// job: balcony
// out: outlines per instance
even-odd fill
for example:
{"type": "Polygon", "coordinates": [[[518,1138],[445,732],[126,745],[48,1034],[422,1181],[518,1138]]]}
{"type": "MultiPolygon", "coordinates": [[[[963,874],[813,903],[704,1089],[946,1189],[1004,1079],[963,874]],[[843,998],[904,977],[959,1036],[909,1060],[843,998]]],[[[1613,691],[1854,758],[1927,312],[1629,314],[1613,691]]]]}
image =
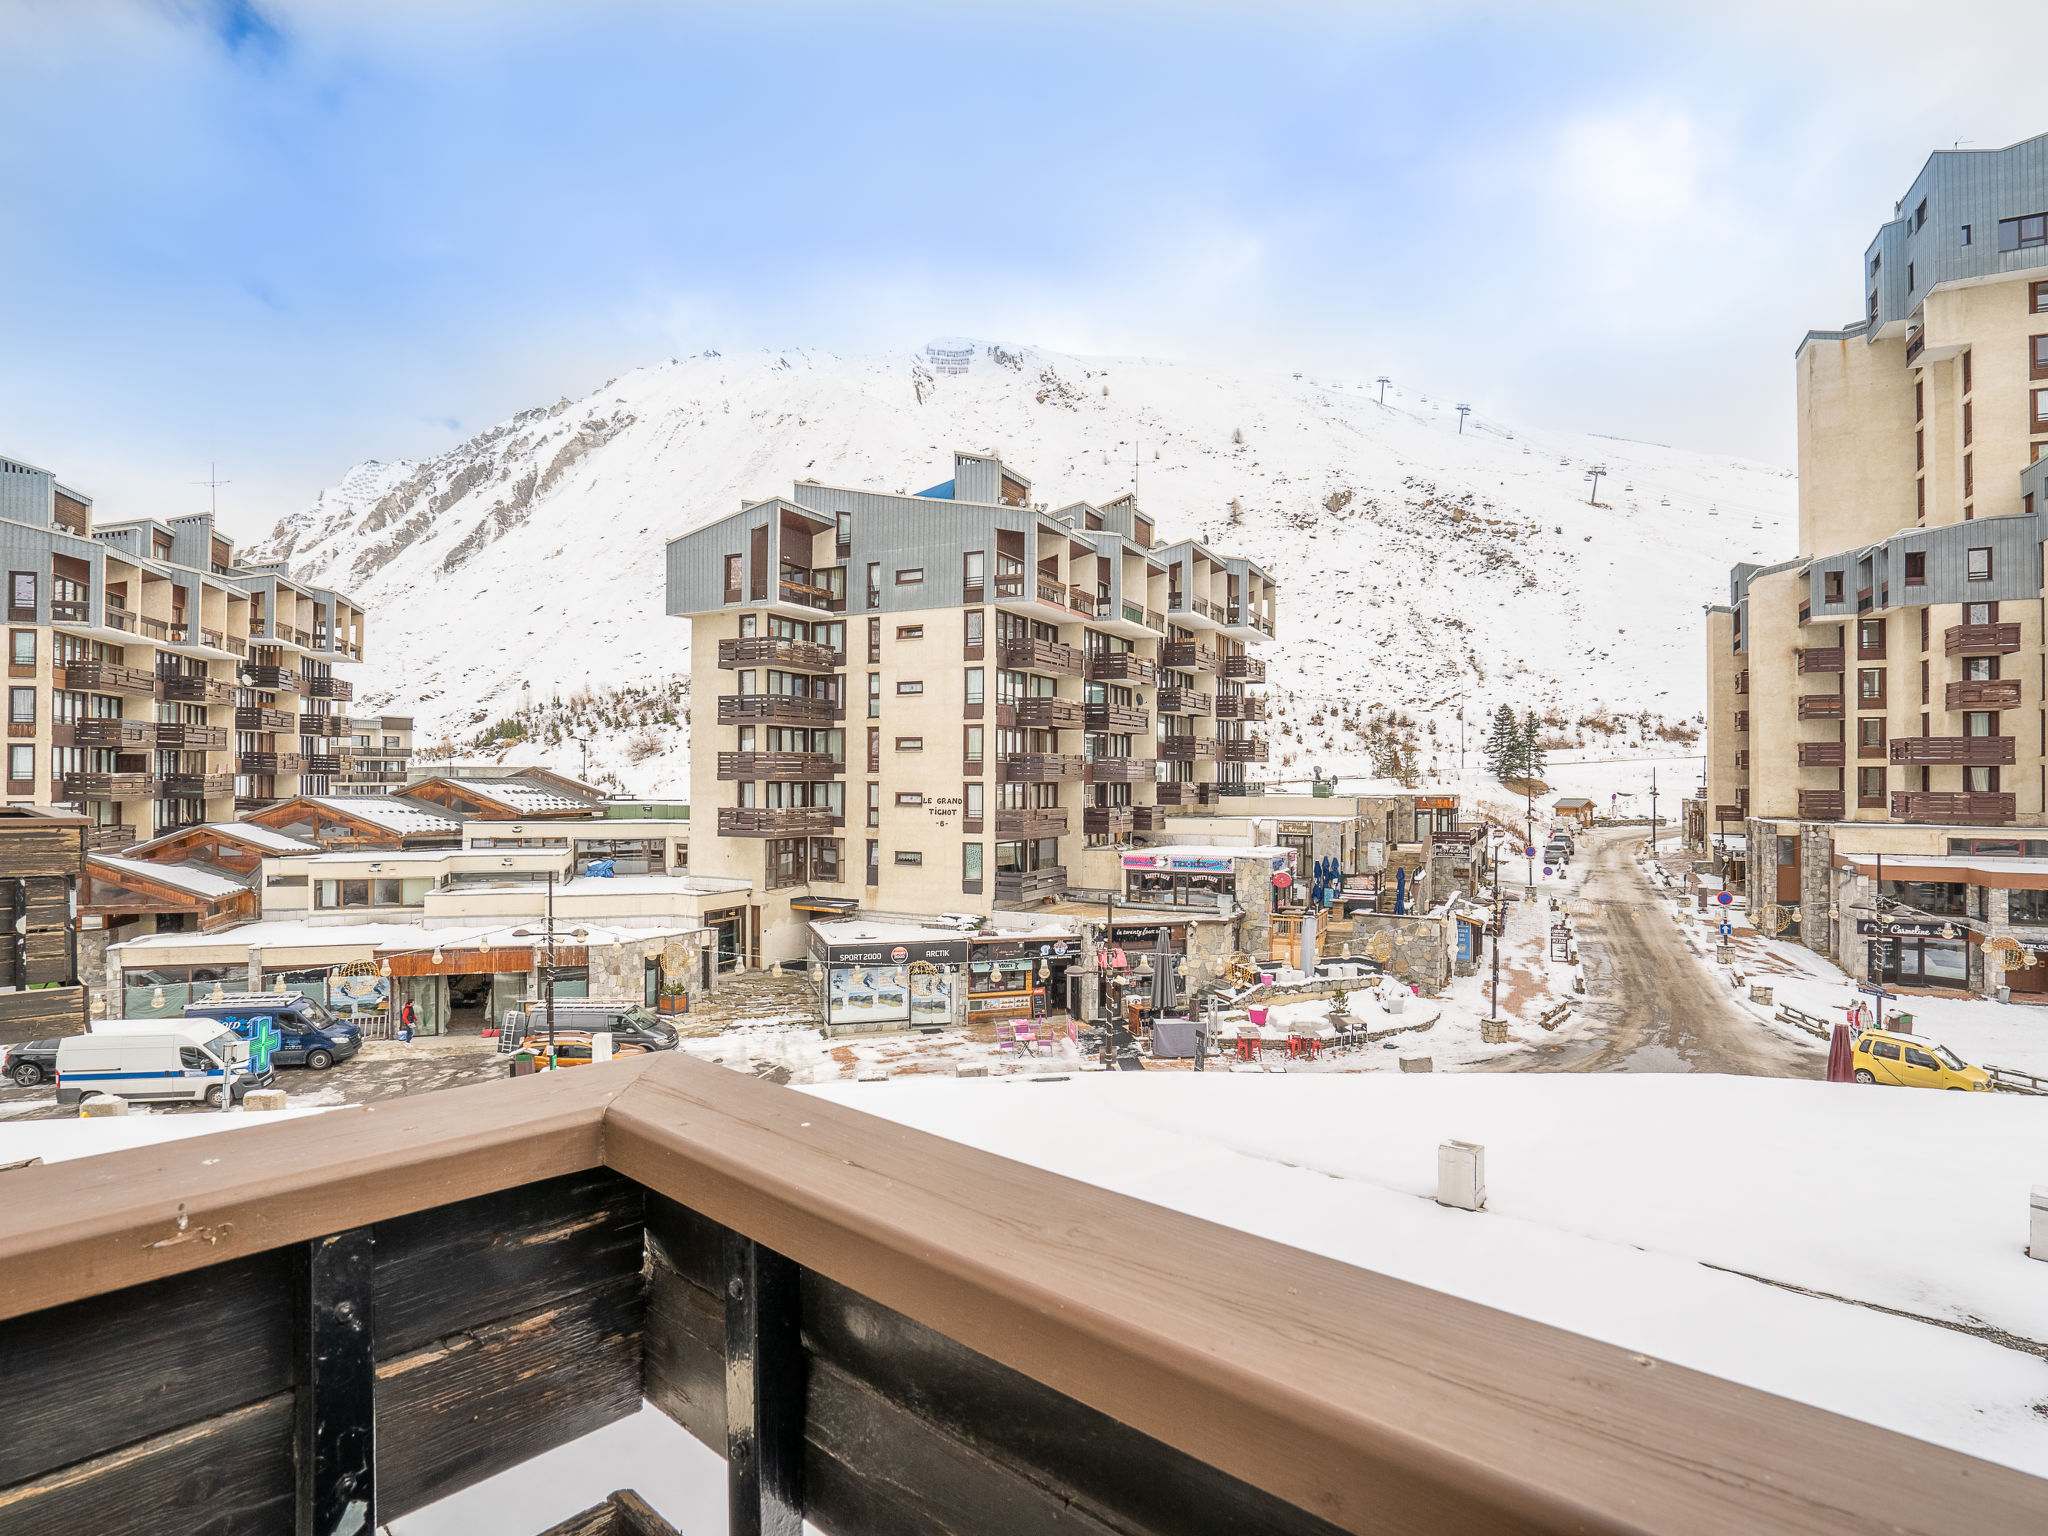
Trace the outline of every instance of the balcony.
{"type": "Polygon", "coordinates": [[[1170,762],[1213,760],[1219,757],[1218,742],[1213,736],[1168,736],[1160,739],[1157,745],[1158,758],[1170,762]]]}
{"type": "Polygon", "coordinates": [[[241,673],[247,680],[247,686],[264,691],[283,692],[300,692],[303,680],[300,673],[293,669],[281,666],[266,664],[254,664],[241,667],[241,673]]]}
{"type": "MultiPolygon", "coordinates": [[[[1839,768],[1846,764],[1846,744],[1842,742],[1800,742],[1797,748],[1797,763],[1800,768],[1839,768]]],[[[1737,753],[1738,768],[1747,767],[1747,753],[1737,753]]]]}
{"type": "Polygon", "coordinates": [[[1245,763],[1250,762],[1265,763],[1269,756],[1269,746],[1265,740],[1258,738],[1227,739],[1220,742],[1220,759],[1225,762],[1245,763]]]}
{"type": "Polygon", "coordinates": [[[235,730],[249,732],[296,732],[300,717],[293,713],[270,708],[251,706],[240,706],[235,711],[235,730]]]}
{"type": "Polygon", "coordinates": [[[177,773],[162,776],[160,780],[161,795],[165,797],[193,797],[210,798],[233,795],[235,787],[233,773],[188,774],[177,773]]]}
{"type": "Polygon", "coordinates": [[[137,632],[137,615],[123,608],[117,607],[110,602],[104,611],[103,618],[104,627],[132,634],[137,632]]]}
{"type": "Polygon", "coordinates": [[[822,612],[844,612],[843,584],[843,568],[833,567],[811,570],[785,567],[779,576],[777,590],[782,603],[822,612]]]}
{"type": "Polygon", "coordinates": [[[1213,707],[1210,695],[1188,688],[1160,688],[1156,696],[1157,709],[1161,715],[1209,716],[1213,707]]]}
{"type": "Polygon", "coordinates": [[[138,840],[134,826],[122,824],[108,824],[88,827],[86,834],[86,846],[89,853],[117,854],[133,846],[138,840]]]}
{"type": "Polygon", "coordinates": [[[2016,816],[2015,795],[2002,792],[1893,792],[1891,799],[1891,815],[1894,820],[1925,823],[1983,825],[2010,823],[2016,816]]]}
{"type": "Polygon", "coordinates": [[[1844,815],[1845,797],[1842,791],[1825,791],[1800,789],[1797,798],[1797,814],[1801,819],[1816,820],[1838,820],[1844,815]]]}
{"type": "Polygon", "coordinates": [[[1123,757],[1098,757],[1087,763],[1086,781],[1097,784],[1118,783],[1152,783],[1155,778],[1155,760],[1151,758],[1123,757]]]}
{"type": "Polygon", "coordinates": [[[146,720],[102,719],[80,719],[73,724],[73,743],[79,747],[99,747],[126,750],[144,750],[154,746],[156,739],[156,725],[146,720]]]}
{"type": "Polygon", "coordinates": [[[166,674],[160,678],[161,696],[166,701],[192,702],[212,704],[233,703],[233,689],[229,684],[204,677],[166,674]]]}
{"type": "Polygon", "coordinates": [[[1213,674],[1217,672],[1220,664],[1219,654],[1213,649],[1193,640],[1168,640],[1159,646],[1159,661],[1163,669],[1181,671],[1195,671],[1213,674]]]}
{"type": "Polygon", "coordinates": [[[1132,808],[1132,832],[1161,832],[1167,829],[1169,819],[1164,810],[1156,806],[1137,806],[1132,808]]]}
{"type": "Polygon", "coordinates": [[[1126,806],[1092,806],[1083,808],[1082,829],[1084,834],[1091,836],[1106,836],[1119,839],[1128,837],[1134,830],[1133,808],[1126,806]]]}
{"type": "Polygon", "coordinates": [[[837,700],[785,694],[756,693],[752,694],[719,696],[717,708],[717,723],[721,725],[742,724],[774,724],[796,726],[827,726],[844,719],[844,704],[837,700]]]}
{"type": "Polygon", "coordinates": [[[798,752],[719,752],[717,756],[716,778],[722,781],[815,782],[827,780],[844,773],[844,762],[828,753],[798,752]]]}
{"type": "Polygon", "coordinates": [[[1263,796],[1268,788],[1263,782],[1251,782],[1240,780],[1218,780],[1215,786],[1216,791],[1220,799],[1227,799],[1263,796]]]}
{"type": "Polygon", "coordinates": [[[1012,871],[998,870],[995,877],[995,900],[1002,902],[1034,901],[1059,895],[1065,889],[1067,872],[1063,866],[1048,866],[1032,871],[1012,871]]]}
{"type": "Polygon", "coordinates": [[[257,752],[242,754],[237,760],[237,772],[244,775],[295,774],[304,772],[304,758],[298,753],[257,752]]]}
{"type": "Polygon", "coordinates": [[[1148,686],[1157,683],[1158,669],[1156,662],[1128,653],[1094,653],[1086,657],[1086,677],[1088,681],[1133,683],[1148,686]]]}
{"type": "Polygon", "coordinates": [[[356,764],[352,754],[313,753],[303,755],[300,772],[311,775],[336,775],[350,773],[356,764]]]}
{"type": "Polygon", "coordinates": [[[1221,674],[1224,678],[1255,684],[1266,683],[1266,663],[1263,659],[1242,655],[1233,655],[1223,658],[1221,674]]]}
{"type": "Polygon", "coordinates": [[[1047,730],[1076,730],[1083,727],[1086,717],[1086,707],[1080,700],[1051,697],[1020,698],[1012,705],[1003,707],[1009,711],[1007,720],[1019,728],[1047,730]]]}
{"type": "Polygon", "coordinates": [[[998,665],[1007,670],[1033,672],[1076,677],[1083,677],[1086,664],[1084,652],[1078,647],[1031,638],[1011,638],[1000,641],[998,648],[998,665]]]}
{"type": "Polygon", "coordinates": [[[353,682],[331,677],[315,677],[306,678],[304,691],[308,697],[338,701],[353,700],[353,682]]]}
{"type": "Polygon", "coordinates": [[[783,837],[830,833],[844,826],[844,818],[829,807],[749,808],[719,807],[717,830],[720,836],[783,837]]]}
{"type": "MultiPolygon", "coordinates": [[[[1076,613],[1091,617],[1096,616],[1098,609],[1098,601],[1095,593],[1085,587],[1072,586],[1067,589],[1067,605],[1076,613]]],[[[1104,613],[1106,617],[1108,604],[1103,604],[1104,613]]]]}
{"type": "Polygon", "coordinates": [[[337,714],[304,713],[296,716],[298,735],[316,738],[339,738],[350,735],[345,717],[337,714]]]}
{"type": "Polygon", "coordinates": [[[1996,710],[2020,706],[2022,686],[2019,679],[1991,679],[1948,683],[1945,690],[1945,705],[1948,710],[1996,710]]]}
{"type": "Polygon", "coordinates": [[[1151,712],[1141,707],[1107,704],[1088,704],[1086,708],[1086,729],[1091,732],[1113,734],[1130,734],[1150,730],[1151,712]]]}
{"type": "MultiPolygon", "coordinates": [[[[1832,674],[1841,673],[1845,670],[1845,651],[1842,646],[1818,648],[1803,648],[1796,651],[1798,675],[1832,674]]],[[[1746,692],[1745,688],[1737,692],[1746,692]]]]}
{"type": "Polygon", "coordinates": [[[96,801],[142,799],[155,799],[159,782],[153,775],[140,772],[69,774],[63,780],[63,799],[75,801],[79,800],[96,801]]]}
{"type": "Polygon", "coordinates": [[[154,698],[156,694],[156,677],[147,670],[101,661],[70,663],[63,668],[64,686],[69,690],[132,695],[154,698]]]}
{"type": "MultiPolygon", "coordinates": [[[[1170,781],[1159,783],[1155,789],[1155,801],[1160,806],[1189,807],[1212,806],[1217,803],[1216,785],[1212,782],[1170,781]]],[[[1213,756],[1213,752],[1205,755],[1213,756]]]]}
{"type": "Polygon", "coordinates": [[[997,759],[997,779],[1004,782],[1045,783],[1052,782],[1080,782],[1085,778],[1089,766],[1082,756],[1070,754],[1005,754],[997,759]]]}
{"type": "Polygon", "coordinates": [[[230,746],[230,732],[226,727],[175,722],[159,722],[155,729],[155,746],[165,749],[200,750],[218,750],[230,746]]]}
{"type": "Polygon", "coordinates": [[[1997,623],[1991,624],[1950,626],[1944,632],[1944,649],[1947,656],[1972,656],[2016,653],[2021,647],[2020,625],[2016,623],[1997,623]]]}
{"type": "Polygon", "coordinates": [[[1167,613],[1190,625],[1205,625],[1211,627],[1221,627],[1225,620],[1220,606],[1199,597],[1190,597],[1180,592],[1169,592],[1167,613]]]}
{"type": "Polygon", "coordinates": [[[1733,721],[1734,732],[1747,734],[1750,729],[1750,720],[1749,711],[1736,711],[1733,721]]]}
{"type": "Polygon", "coordinates": [[[1241,695],[1218,695],[1214,702],[1214,715],[1219,720],[1260,721],[1268,718],[1268,705],[1265,699],[1241,695]]]}
{"type": "Polygon", "coordinates": [[[1800,720],[1827,719],[1844,719],[1846,700],[1842,694],[1802,695],[1797,702],[1797,716],[1800,720]]]}
{"type": "Polygon", "coordinates": [[[1734,692],[1738,695],[1747,695],[1749,691],[1749,684],[1750,674],[1747,668],[1736,674],[1734,681],[1734,692]]]}
{"type": "Polygon", "coordinates": [[[62,600],[53,598],[49,605],[52,622],[87,625],[91,623],[92,611],[90,602],[81,600],[62,600]]]}
{"type": "Polygon", "coordinates": [[[235,811],[238,817],[252,813],[280,803],[282,797],[274,794],[251,794],[235,796],[235,811]]]}
{"type": "Polygon", "coordinates": [[[845,654],[832,650],[829,646],[782,637],[771,636],[719,640],[716,666],[725,670],[760,667],[816,673],[833,671],[845,666],[845,654]]]}
{"type": "Polygon", "coordinates": [[[1064,808],[1043,807],[1024,809],[996,809],[993,814],[994,834],[998,839],[1031,839],[1065,836],[1068,826],[1068,814],[1064,808]]]}
{"type": "Polygon", "coordinates": [[[1739,772],[1747,772],[1750,766],[1750,755],[1748,751],[1744,750],[1734,753],[1734,767],[1739,772]]]}
{"type": "Polygon", "coordinates": [[[1983,736],[1923,737],[1898,737],[1889,742],[1889,760],[1895,764],[1990,766],[2013,765],[2016,761],[2016,739],[2008,734],[1983,736]]]}

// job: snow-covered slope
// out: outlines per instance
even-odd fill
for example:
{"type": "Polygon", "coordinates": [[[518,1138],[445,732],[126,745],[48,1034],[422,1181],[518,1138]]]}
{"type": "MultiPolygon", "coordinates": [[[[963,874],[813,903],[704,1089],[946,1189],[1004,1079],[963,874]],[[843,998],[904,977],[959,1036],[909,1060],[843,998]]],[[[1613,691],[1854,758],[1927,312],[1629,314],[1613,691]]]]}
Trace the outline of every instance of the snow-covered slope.
{"type": "Polygon", "coordinates": [[[800,350],[674,360],[618,378],[584,399],[527,411],[430,461],[362,465],[274,531],[270,549],[364,601],[373,618],[359,699],[419,715],[423,739],[469,744],[487,726],[516,717],[538,740],[522,753],[578,768],[578,748],[548,736],[588,735],[591,773],[615,772],[638,793],[673,791],[686,781],[687,625],[663,616],[663,541],[802,478],[906,492],[950,476],[953,448],[993,449],[1034,478],[1036,496],[1053,505],[1138,491],[1166,539],[1195,534],[1271,568],[1284,584],[1274,665],[1273,776],[1365,767],[1372,709],[1415,741],[1419,767],[1453,764],[1461,706],[1475,746],[1487,714],[1502,700],[1549,718],[1555,738],[1612,747],[1693,718],[1703,705],[1698,608],[1717,594],[1730,562],[1787,545],[1795,511],[1790,471],[1611,438],[1524,430],[1474,414],[1460,433],[1455,403],[1364,383],[1254,373],[1181,362],[984,347],[966,375],[934,376],[916,353],[856,359],[800,350]],[[1586,470],[1607,468],[1591,506],[1586,470]]]}

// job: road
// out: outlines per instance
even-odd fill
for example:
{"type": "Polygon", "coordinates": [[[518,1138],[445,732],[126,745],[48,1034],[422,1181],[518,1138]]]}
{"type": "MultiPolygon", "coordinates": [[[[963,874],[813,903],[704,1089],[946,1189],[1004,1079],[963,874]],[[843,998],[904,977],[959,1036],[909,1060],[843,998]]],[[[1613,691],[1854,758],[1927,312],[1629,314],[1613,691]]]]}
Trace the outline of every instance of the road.
{"type": "Polygon", "coordinates": [[[1585,879],[1572,905],[1587,982],[1586,1022],[1577,1036],[1495,1064],[1499,1070],[1689,1072],[1817,1078],[1824,1075],[1825,1057],[1775,1038],[1715,986],[1670,917],[1670,897],[1660,897],[1637,865],[1631,852],[1644,836],[1639,829],[1619,827],[1580,838],[1581,853],[1588,861],[1585,879]]]}

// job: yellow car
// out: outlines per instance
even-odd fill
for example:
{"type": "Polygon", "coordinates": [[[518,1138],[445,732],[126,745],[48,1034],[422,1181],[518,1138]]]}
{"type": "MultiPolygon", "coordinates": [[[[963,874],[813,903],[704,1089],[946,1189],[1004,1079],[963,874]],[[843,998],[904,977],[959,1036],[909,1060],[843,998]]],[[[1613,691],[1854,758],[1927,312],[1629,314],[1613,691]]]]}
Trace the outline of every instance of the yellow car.
{"type": "Polygon", "coordinates": [[[1911,1036],[1871,1029],[1863,1031],[1853,1051],[1854,1079],[1859,1083],[1971,1091],[1990,1091],[1990,1075],[1982,1068],[1965,1063],[1948,1048],[1911,1036]]]}

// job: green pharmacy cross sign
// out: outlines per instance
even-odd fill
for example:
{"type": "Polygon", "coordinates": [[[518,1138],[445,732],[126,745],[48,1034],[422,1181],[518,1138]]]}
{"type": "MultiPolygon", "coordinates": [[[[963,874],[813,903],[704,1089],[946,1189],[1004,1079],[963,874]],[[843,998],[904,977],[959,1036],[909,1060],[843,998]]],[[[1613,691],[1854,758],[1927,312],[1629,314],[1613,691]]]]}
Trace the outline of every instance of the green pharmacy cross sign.
{"type": "Polygon", "coordinates": [[[273,1017],[265,1015],[226,1018],[223,1022],[249,1043],[250,1070],[254,1075],[269,1070],[272,1054],[280,1046],[281,1038],[273,1017]]]}

